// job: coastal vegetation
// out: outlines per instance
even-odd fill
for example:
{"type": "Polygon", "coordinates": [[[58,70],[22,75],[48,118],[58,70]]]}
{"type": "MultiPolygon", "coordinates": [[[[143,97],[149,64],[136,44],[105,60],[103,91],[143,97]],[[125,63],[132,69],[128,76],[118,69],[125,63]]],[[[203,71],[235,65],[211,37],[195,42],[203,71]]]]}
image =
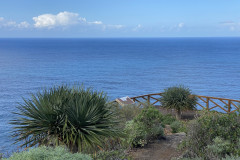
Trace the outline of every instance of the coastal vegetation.
{"type": "Polygon", "coordinates": [[[153,139],[161,137],[164,135],[163,128],[161,121],[163,119],[161,114],[157,109],[152,106],[148,106],[147,108],[142,109],[142,111],[132,120],[127,122],[126,125],[125,129],[127,136],[128,134],[127,141],[129,145],[130,143],[131,147],[137,147],[141,146],[142,147],[147,144],[148,144],[151,139],[153,139]]]}
{"type": "Polygon", "coordinates": [[[193,95],[192,94],[190,89],[182,85],[178,86],[170,87],[166,89],[165,89],[160,98],[161,106],[165,108],[168,108],[176,110],[176,117],[177,119],[181,119],[181,111],[186,110],[194,110],[197,100],[197,98],[193,95]]]}
{"type": "Polygon", "coordinates": [[[59,147],[52,148],[54,147],[48,147],[43,146],[39,147],[30,149],[28,151],[18,152],[20,153],[15,153],[7,160],[64,160],[62,159],[69,160],[92,160],[91,156],[84,154],[78,153],[74,153],[74,154],[68,151],[66,148],[58,146],[59,147]]]}
{"type": "Polygon", "coordinates": [[[234,157],[240,157],[240,117],[239,113],[224,114],[217,112],[210,112],[202,111],[201,116],[194,120],[189,123],[186,140],[182,143],[181,147],[186,150],[185,157],[189,157],[191,159],[195,158],[199,158],[208,160],[215,159],[220,159],[233,156],[234,157]]]}
{"type": "Polygon", "coordinates": [[[117,122],[113,113],[110,107],[107,103],[107,98],[105,94],[101,92],[94,91],[91,89],[86,89],[83,87],[70,87],[63,85],[64,86],[54,87],[48,90],[45,90],[34,95],[28,100],[24,99],[24,103],[17,107],[19,112],[14,113],[19,116],[12,120],[11,122],[14,126],[13,136],[16,137],[16,142],[24,142],[19,146],[24,147],[32,147],[36,145],[43,145],[52,146],[65,145],[73,152],[81,151],[82,152],[91,152],[97,149],[96,146],[102,146],[106,138],[118,137],[120,132],[117,128],[117,122]]]}
{"type": "Polygon", "coordinates": [[[240,157],[240,118],[239,113],[224,114],[218,112],[198,111],[199,116],[192,120],[181,119],[179,113],[184,110],[194,110],[196,102],[196,97],[192,96],[190,89],[183,86],[173,87],[166,89],[161,100],[163,107],[169,108],[173,108],[178,111],[176,117],[170,114],[162,113],[154,106],[147,103],[126,105],[122,106],[114,102],[109,102],[106,94],[81,86],[72,86],[62,85],[45,90],[32,95],[31,99],[24,99],[24,103],[17,107],[19,109],[14,113],[18,116],[10,122],[14,125],[13,135],[16,139],[16,143],[28,150],[19,153],[15,153],[7,159],[13,160],[18,159],[29,159],[33,160],[46,159],[75,159],[112,160],[117,159],[119,160],[132,159],[131,150],[144,147],[154,142],[154,140],[163,141],[169,133],[165,130],[170,127],[172,134],[183,132],[187,135],[184,141],[180,144],[179,149],[182,153],[181,159],[223,159],[240,157]],[[61,155],[66,158],[59,157],[61,155]]]}

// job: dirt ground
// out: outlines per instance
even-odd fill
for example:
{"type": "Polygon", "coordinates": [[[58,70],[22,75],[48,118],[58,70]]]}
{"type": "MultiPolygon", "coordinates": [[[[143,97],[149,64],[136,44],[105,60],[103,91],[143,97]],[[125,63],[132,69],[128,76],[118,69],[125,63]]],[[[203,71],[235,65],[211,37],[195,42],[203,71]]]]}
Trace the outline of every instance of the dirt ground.
{"type": "Polygon", "coordinates": [[[146,146],[142,148],[137,148],[132,150],[130,153],[134,160],[170,160],[175,157],[178,157],[182,154],[177,149],[178,146],[181,142],[186,136],[186,134],[184,133],[175,133],[177,134],[167,135],[166,134],[165,139],[154,140],[154,141],[150,143],[146,146]]]}

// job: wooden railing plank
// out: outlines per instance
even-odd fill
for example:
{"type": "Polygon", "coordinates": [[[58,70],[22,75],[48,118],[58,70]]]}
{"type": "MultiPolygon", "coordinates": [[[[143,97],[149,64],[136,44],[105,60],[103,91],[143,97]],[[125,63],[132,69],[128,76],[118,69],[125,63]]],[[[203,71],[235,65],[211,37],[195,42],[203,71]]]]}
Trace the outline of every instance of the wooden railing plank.
{"type": "Polygon", "coordinates": [[[200,103],[196,102],[196,103],[204,109],[206,109],[206,107],[202,106],[200,103]]]}
{"type": "Polygon", "coordinates": [[[210,101],[215,104],[215,105],[219,107],[223,110],[228,113],[229,112],[215,102],[213,100],[209,99],[209,101],[210,101]]]}
{"type": "Polygon", "coordinates": [[[154,103],[151,104],[153,105],[155,104],[160,101],[156,100],[154,103]]]}
{"type": "Polygon", "coordinates": [[[210,111],[212,109],[218,107],[217,104],[216,106],[209,108],[210,111]]]}
{"type": "Polygon", "coordinates": [[[144,96],[142,97],[138,97],[141,98],[142,98],[146,100],[147,102],[148,98],[147,100],[144,96]]]}
{"type": "Polygon", "coordinates": [[[153,99],[158,101],[160,100],[154,97],[150,97],[153,99]]]}
{"type": "Polygon", "coordinates": [[[232,102],[234,101],[231,101],[232,106],[233,105],[238,109],[240,108],[237,106],[235,106],[237,105],[232,102]]]}
{"type": "MultiPolygon", "coordinates": [[[[211,97],[209,96],[195,95],[197,98],[206,104],[206,107],[205,107],[201,104],[197,102],[197,106],[198,105],[204,109],[211,110],[218,107],[219,108],[224,111],[228,113],[231,113],[236,111],[240,108],[234,103],[240,103],[240,100],[229,99],[225,98],[211,97]],[[212,100],[218,100],[227,106],[228,106],[228,108],[227,110],[221,106],[222,104],[221,105],[214,101],[212,100]],[[214,106],[209,108],[209,103],[211,102],[216,105],[214,106]],[[238,109],[231,111],[231,105],[232,105],[238,109]],[[206,100],[204,99],[202,98],[206,98],[206,100]],[[224,101],[228,101],[228,103],[226,102],[224,101]]],[[[142,104],[143,104],[139,99],[141,98],[149,102],[150,104],[151,99],[156,100],[156,101],[152,103],[152,105],[157,104],[155,103],[160,102],[158,98],[152,97],[153,96],[160,96],[164,93],[154,93],[152,94],[148,94],[139,96],[131,97],[131,98],[135,103],[136,101],[138,102],[142,104]],[[148,98],[145,98],[146,97],[148,98]]]]}
{"type": "Polygon", "coordinates": [[[220,99],[218,99],[226,105],[229,105],[227,103],[220,99]]]}
{"type": "Polygon", "coordinates": [[[239,102],[240,104],[240,100],[236,100],[224,98],[213,97],[207,96],[195,95],[198,97],[202,97],[207,98],[207,97],[212,99],[216,99],[227,100],[231,100],[232,102],[232,100],[236,102],[239,102]]]}
{"type": "Polygon", "coordinates": [[[238,109],[234,110],[229,113],[233,113],[237,111],[238,109]]]}
{"type": "Polygon", "coordinates": [[[202,98],[202,97],[198,97],[199,99],[206,103],[208,102],[206,101],[203,99],[202,98]]]}

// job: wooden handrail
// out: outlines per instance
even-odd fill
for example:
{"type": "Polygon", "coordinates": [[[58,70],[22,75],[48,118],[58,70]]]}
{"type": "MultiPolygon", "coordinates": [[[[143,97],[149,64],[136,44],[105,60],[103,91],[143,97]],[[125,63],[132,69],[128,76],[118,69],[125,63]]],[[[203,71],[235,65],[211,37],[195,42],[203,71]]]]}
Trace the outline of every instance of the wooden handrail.
{"type": "Polygon", "coordinates": [[[159,93],[156,93],[143,95],[133,97],[129,97],[132,99],[135,98],[139,98],[147,96],[157,95],[161,95],[162,93],[163,92],[159,93]]]}
{"type": "MultiPolygon", "coordinates": [[[[237,103],[240,103],[240,100],[238,100],[223,98],[216,97],[197,95],[193,95],[196,96],[198,99],[197,106],[200,106],[201,108],[209,111],[217,108],[224,112],[229,113],[231,113],[237,111],[239,108],[240,110],[240,106],[237,105],[237,103]],[[213,105],[215,106],[212,106],[213,105]]],[[[154,105],[159,102],[161,106],[160,99],[159,101],[160,97],[163,93],[151,93],[153,94],[148,94],[132,97],[130,98],[135,102],[137,102],[141,104],[145,101],[153,105],[154,105]],[[154,96],[159,96],[159,98],[153,97],[154,96]]]]}

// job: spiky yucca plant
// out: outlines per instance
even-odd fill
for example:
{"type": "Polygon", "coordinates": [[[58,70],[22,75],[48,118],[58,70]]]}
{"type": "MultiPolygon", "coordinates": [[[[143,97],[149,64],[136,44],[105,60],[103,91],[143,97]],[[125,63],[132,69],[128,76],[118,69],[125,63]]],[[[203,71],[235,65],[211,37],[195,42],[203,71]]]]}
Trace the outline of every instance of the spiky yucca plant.
{"type": "Polygon", "coordinates": [[[43,92],[38,92],[36,95],[32,95],[32,98],[28,100],[24,99],[24,103],[17,107],[19,111],[14,114],[20,115],[11,121],[14,126],[14,135],[16,138],[16,142],[25,141],[20,145],[30,147],[37,145],[46,145],[50,143],[54,145],[64,144],[70,148],[72,152],[91,150],[97,146],[101,146],[101,145],[105,138],[118,136],[119,131],[114,126],[117,122],[114,117],[114,114],[108,105],[106,95],[101,92],[94,91],[91,89],[85,89],[82,87],[76,87],[61,86],[57,87],[54,87],[48,90],[44,90],[43,92]]]}
{"type": "Polygon", "coordinates": [[[195,109],[195,107],[197,100],[196,96],[192,95],[190,89],[182,85],[179,86],[171,87],[164,90],[164,92],[161,96],[160,100],[162,107],[168,108],[175,109],[176,113],[176,117],[177,119],[181,119],[181,111],[184,110],[191,110],[195,109]]]}

